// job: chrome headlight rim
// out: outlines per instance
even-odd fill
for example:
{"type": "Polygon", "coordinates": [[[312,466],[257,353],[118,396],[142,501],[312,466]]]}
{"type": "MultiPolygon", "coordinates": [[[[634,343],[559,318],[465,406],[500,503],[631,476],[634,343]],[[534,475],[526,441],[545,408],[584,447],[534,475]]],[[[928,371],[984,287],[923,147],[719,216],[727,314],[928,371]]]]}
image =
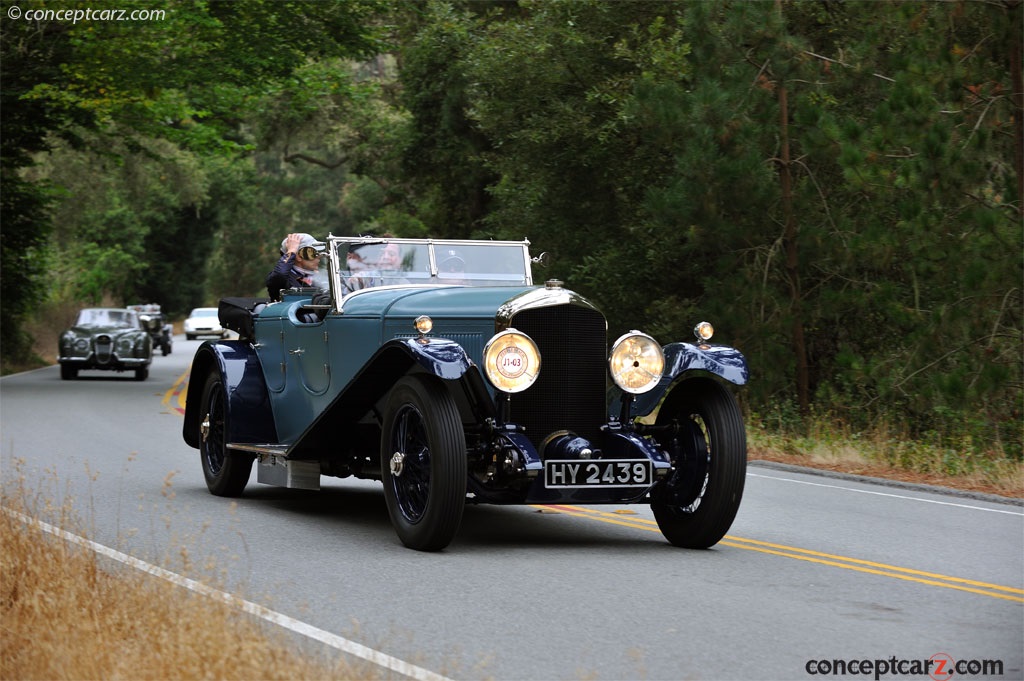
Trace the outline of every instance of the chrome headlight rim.
{"type": "Polygon", "coordinates": [[[664,373],[665,365],[665,357],[661,345],[649,335],[637,330],[632,330],[618,338],[613,345],[609,357],[608,363],[610,375],[617,386],[624,391],[631,394],[640,394],[648,392],[658,385],[664,373]]]}
{"type": "Polygon", "coordinates": [[[488,342],[483,351],[484,373],[493,387],[502,392],[512,394],[521,392],[532,386],[539,375],[541,363],[541,356],[536,344],[528,335],[513,328],[496,333],[488,342]]]}

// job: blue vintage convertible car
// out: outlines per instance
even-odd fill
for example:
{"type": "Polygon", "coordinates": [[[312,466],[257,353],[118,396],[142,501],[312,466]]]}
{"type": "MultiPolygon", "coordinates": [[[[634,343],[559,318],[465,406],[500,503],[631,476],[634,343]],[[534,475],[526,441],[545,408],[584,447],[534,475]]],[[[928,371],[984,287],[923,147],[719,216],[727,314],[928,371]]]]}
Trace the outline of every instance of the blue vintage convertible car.
{"type": "Polygon", "coordinates": [[[738,350],[708,342],[714,330],[707,323],[697,325],[695,341],[661,345],[640,330],[623,333],[609,346],[607,320],[595,306],[557,281],[534,284],[532,267],[545,259],[531,257],[528,242],[328,237],[320,246],[322,288],[282,291],[282,300],[224,299],[219,306],[222,325],[239,332],[239,339],[206,341],[197,351],[191,369],[183,431],[185,442],[198,449],[209,490],[217,496],[241,496],[256,462],[258,483],[317,490],[323,475],[381,480],[393,528],[404,545],[417,550],[441,550],[456,537],[466,503],[523,504],[604,504],[649,503],[666,540],[680,547],[709,548],[729,529],[741,501],[746,467],[746,439],[741,413],[728,384],[743,385],[749,378],[745,360],[738,350]]]}

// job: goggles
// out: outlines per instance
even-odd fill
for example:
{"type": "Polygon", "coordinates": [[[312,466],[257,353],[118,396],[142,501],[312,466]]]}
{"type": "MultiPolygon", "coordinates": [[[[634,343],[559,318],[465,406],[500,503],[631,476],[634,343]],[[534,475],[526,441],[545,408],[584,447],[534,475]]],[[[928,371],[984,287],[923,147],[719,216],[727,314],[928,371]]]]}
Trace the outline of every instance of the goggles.
{"type": "Polygon", "coordinates": [[[309,246],[298,249],[297,253],[297,257],[306,260],[312,260],[320,258],[322,254],[316,250],[316,248],[309,246]]]}

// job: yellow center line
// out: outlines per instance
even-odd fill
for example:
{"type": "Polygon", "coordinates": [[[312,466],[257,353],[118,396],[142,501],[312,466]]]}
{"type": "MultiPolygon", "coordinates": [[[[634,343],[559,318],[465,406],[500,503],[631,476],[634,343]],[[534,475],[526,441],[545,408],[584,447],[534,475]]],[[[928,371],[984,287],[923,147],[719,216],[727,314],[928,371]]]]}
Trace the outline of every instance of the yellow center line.
{"type": "Polygon", "coordinates": [[[163,395],[162,404],[166,407],[180,414],[184,414],[186,396],[187,380],[190,372],[191,364],[180,377],[175,382],[169,390],[163,395]],[[176,406],[171,404],[172,400],[176,401],[176,406]]]}
{"type": "MultiPolygon", "coordinates": [[[[721,545],[851,570],[983,595],[1001,599],[1024,603],[1024,589],[950,576],[816,551],[727,535],[718,543],[721,545]]],[[[624,519],[615,513],[571,505],[533,505],[537,509],[648,531],[659,532],[656,521],[643,518],[624,519]]]]}
{"type": "Polygon", "coordinates": [[[1020,589],[934,573],[895,566],[831,554],[781,545],[755,540],[726,535],[725,539],[784,550],[798,552],[813,556],[839,560],[860,565],[875,567],[887,570],[896,571],[918,576],[933,578],[985,588],[1005,591],[1016,594],[1024,595],[1024,589],[1020,589]]]}

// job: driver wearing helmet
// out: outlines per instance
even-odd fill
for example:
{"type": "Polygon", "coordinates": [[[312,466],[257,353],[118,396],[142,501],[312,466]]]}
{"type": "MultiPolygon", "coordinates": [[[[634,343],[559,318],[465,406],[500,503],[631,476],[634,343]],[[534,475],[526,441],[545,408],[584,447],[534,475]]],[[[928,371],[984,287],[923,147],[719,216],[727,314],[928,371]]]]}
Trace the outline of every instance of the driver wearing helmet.
{"type": "Polygon", "coordinates": [[[281,299],[281,291],[285,289],[310,287],[314,286],[314,276],[318,274],[321,254],[319,247],[323,245],[307,233],[291,233],[282,241],[280,249],[281,255],[272,271],[267,275],[266,282],[269,297],[275,301],[281,299]]]}

